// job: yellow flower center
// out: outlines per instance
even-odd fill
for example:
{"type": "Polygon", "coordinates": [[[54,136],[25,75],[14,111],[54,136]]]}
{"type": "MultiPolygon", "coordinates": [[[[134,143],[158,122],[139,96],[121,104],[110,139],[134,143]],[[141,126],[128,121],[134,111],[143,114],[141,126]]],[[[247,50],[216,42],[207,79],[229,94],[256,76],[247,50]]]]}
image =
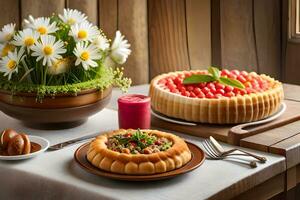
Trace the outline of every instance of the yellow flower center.
{"type": "Polygon", "coordinates": [[[42,26],[38,28],[37,31],[42,35],[43,35],[47,33],[47,31],[46,27],[42,26]]]}
{"type": "Polygon", "coordinates": [[[44,54],[47,55],[51,55],[53,51],[52,47],[48,45],[44,47],[43,50],[44,54]]]}
{"type": "Polygon", "coordinates": [[[10,44],[6,44],[4,48],[3,48],[1,53],[1,57],[4,57],[8,55],[8,52],[10,52],[14,51],[15,47],[15,46],[10,44]]]}
{"type": "Polygon", "coordinates": [[[17,62],[13,60],[9,60],[7,64],[7,68],[10,70],[13,70],[15,68],[17,63],[15,63],[17,62]]]}
{"type": "Polygon", "coordinates": [[[69,18],[67,21],[68,24],[71,25],[75,24],[76,22],[77,21],[72,18],[69,18]]]}
{"type": "Polygon", "coordinates": [[[88,60],[89,58],[89,53],[86,51],[85,51],[81,53],[80,58],[84,61],[88,60]]]}
{"type": "Polygon", "coordinates": [[[77,35],[79,39],[83,39],[87,37],[87,32],[84,30],[80,30],[77,35]]]}
{"type": "Polygon", "coordinates": [[[29,37],[25,39],[24,42],[26,46],[32,46],[33,45],[35,41],[34,42],[34,38],[30,37],[29,37]]]}

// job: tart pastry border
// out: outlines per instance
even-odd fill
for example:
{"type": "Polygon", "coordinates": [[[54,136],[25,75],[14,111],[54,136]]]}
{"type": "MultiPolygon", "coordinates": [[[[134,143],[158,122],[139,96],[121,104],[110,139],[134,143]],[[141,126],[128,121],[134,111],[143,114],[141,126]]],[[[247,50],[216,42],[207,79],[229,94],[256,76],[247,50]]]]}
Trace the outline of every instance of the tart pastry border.
{"type": "Polygon", "coordinates": [[[278,81],[264,74],[259,75],[272,83],[272,88],[263,92],[247,94],[242,96],[229,97],[222,97],[218,99],[198,98],[191,98],[170,92],[165,90],[158,85],[158,81],[164,78],[174,75],[182,74],[186,72],[199,72],[204,70],[192,70],[190,71],[180,71],[167,73],[156,76],[151,82],[150,86],[149,95],[151,98],[151,105],[152,109],[167,116],[194,122],[218,124],[233,124],[251,122],[266,118],[276,112],[279,108],[284,96],[282,84],[278,81]]]}
{"type": "Polygon", "coordinates": [[[191,160],[192,156],[190,151],[187,145],[184,140],[177,136],[172,134],[160,131],[154,130],[140,130],[148,133],[152,133],[160,137],[165,137],[173,142],[173,146],[165,151],[161,151],[156,153],[146,154],[129,154],[117,152],[112,150],[108,149],[106,143],[109,137],[120,134],[125,134],[129,131],[135,131],[131,129],[126,130],[124,129],[120,129],[114,131],[108,132],[96,137],[91,143],[88,150],[87,155],[87,160],[94,166],[103,170],[115,173],[123,174],[138,175],[144,175],[161,173],[169,171],[180,168],[191,160]]]}

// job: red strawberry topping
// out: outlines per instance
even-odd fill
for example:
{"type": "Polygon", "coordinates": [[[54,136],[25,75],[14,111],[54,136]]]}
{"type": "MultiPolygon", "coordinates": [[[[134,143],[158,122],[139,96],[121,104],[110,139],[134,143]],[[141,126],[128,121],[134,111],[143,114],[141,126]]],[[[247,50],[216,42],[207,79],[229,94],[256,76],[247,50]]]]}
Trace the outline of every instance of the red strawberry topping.
{"type": "Polygon", "coordinates": [[[255,73],[249,73],[245,71],[231,70],[224,69],[220,71],[220,76],[237,80],[244,85],[245,88],[243,89],[236,88],[232,86],[222,84],[222,83],[217,81],[201,83],[193,84],[183,84],[183,80],[187,77],[189,77],[195,74],[208,74],[204,71],[195,72],[184,72],[175,76],[173,75],[162,79],[158,81],[158,84],[164,89],[177,94],[191,98],[213,98],[232,97],[240,95],[245,95],[253,93],[262,92],[267,90],[270,86],[270,82],[259,75],[255,73]]]}

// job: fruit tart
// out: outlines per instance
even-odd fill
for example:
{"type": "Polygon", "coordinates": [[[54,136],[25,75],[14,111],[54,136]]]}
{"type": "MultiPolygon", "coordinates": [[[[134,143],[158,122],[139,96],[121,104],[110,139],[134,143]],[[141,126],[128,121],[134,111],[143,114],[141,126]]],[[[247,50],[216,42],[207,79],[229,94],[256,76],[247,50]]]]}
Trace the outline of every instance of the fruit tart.
{"type": "Polygon", "coordinates": [[[229,71],[225,69],[219,71],[216,67],[211,67],[207,70],[177,71],[159,75],[151,81],[150,89],[151,105],[153,110],[166,116],[195,122],[206,123],[223,124],[242,123],[260,120],[269,116],[276,112],[279,108],[284,96],[282,84],[278,81],[265,74],[258,74],[254,72],[250,72],[234,70],[229,71]]]}
{"type": "Polygon", "coordinates": [[[191,160],[191,153],[187,145],[184,140],[177,136],[172,134],[155,130],[145,130],[121,129],[115,131],[109,132],[99,136],[91,142],[87,155],[87,158],[90,163],[96,167],[106,171],[122,174],[143,175],[161,173],[173,170],[181,167],[191,160]]]}

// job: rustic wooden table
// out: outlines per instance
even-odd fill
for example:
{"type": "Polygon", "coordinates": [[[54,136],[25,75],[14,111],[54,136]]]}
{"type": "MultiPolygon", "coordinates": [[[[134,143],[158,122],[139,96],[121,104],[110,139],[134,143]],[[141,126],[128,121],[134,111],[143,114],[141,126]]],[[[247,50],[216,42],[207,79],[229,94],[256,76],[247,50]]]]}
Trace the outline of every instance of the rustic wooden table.
{"type": "MultiPolygon", "coordinates": [[[[253,136],[247,137],[241,140],[240,145],[243,147],[251,148],[256,150],[268,152],[285,156],[286,160],[286,171],[281,175],[267,181],[256,188],[251,190],[256,191],[254,192],[249,191],[247,195],[256,195],[256,198],[259,193],[265,194],[270,193],[264,197],[268,197],[273,196],[270,195],[282,190],[281,186],[284,186],[283,191],[285,191],[276,197],[282,199],[297,199],[300,195],[300,187],[297,188],[300,184],[300,121],[296,121],[291,123],[290,123],[283,126],[266,131],[260,133],[253,136]]],[[[299,102],[300,104],[300,86],[288,84],[284,84],[285,99],[290,101],[299,102]]],[[[138,93],[148,95],[148,85],[139,85],[141,86],[136,86],[130,89],[129,93],[138,93]]],[[[116,104],[117,98],[121,93],[115,90],[114,93],[113,98],[109,107],[113,109],[117,109],[116,104]]]]}
{"type": "MultiPolygon", "coordinates": [[[[282,155],[286,157],[286,169],[287,167],[286,176],[286,181],[285,190],[288,191],[286,195],[287,199],[297,199],[300,195],[300,191],[299,187],[295,187],[300,183],[300,121],[295,121],[295,122],[270,130],[266,131],[256,135],[242,139],[241,146],[263,151],[269,152],[282,155]]],[[[288,84],[284,84],[285,99],[293,101],[300,103],[300,86],[288,84]]]]}

